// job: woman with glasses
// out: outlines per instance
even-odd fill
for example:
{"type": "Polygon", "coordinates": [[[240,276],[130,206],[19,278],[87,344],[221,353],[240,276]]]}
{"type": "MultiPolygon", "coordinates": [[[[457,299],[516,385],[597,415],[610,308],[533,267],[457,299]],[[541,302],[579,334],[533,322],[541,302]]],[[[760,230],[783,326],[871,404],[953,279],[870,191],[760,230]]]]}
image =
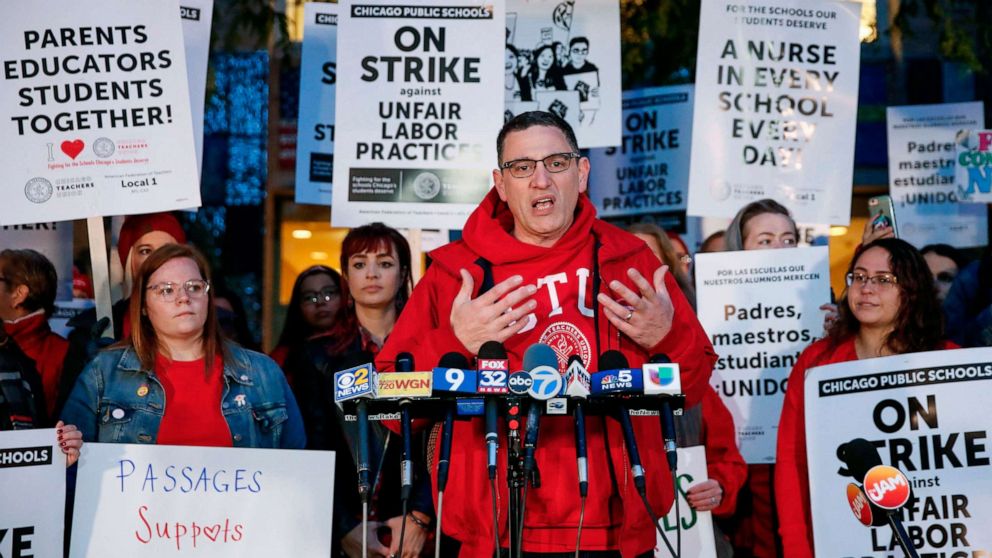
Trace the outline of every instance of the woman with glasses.
{"type": "MultiPolygon", "coordinates": [[[[357,422],[347,420],[339,407],[334,404],[334,372],[372,361],[391,332],[412,289],[411,254],[407,240],[397,231],[379,222],[352,229],[342,242],[341,257],[343,305],[330,332],[311,339],[287,359],[287,368],[295,368],[297,376],[296,388],[304,414],[309,448],[336,451],[334,514],[332,556],[360,557],[362,542],[362,519],[354,451],[357,439],[357,422]]],[[[371,503],[368,539],[369,556],[396,556],[403,529],[403,557],[419,555],[426,541],[433,508],[428,476],[423,472],[414,483],[410,511],[405,517],[401,514],[399,476],[402,444],[400,439],[376,421],[370,424],[369,474],[374,497],[371,503]],[[389,534],[385,541],[378,536],[389,534]]],[[[416,363],[424,368],[436,363],[416,363]]]]}
{"type": "Polygon", "coordinates": [[[97,355],[81,374],[63,410],[64,421],[78,425],[85,441],[120,443],[149,443],[196,446],[276,448],[302,448],[306,442],[299,409],[281,371],[269,357],[242,348],[224,339],[217,321],[208,266],[203,256],[190,246],[169,243],[151,253],[137,271],[129,310],[131,331],[129,337],[97,355]]]}
{"type": "Polygon", "coordinates": [[[935,293],[933,278],[924,259],[917,250],[905,241],[893,238],[883,238],[867,244],[856,252],[846,277],[847,289],[839,305],[839,317],[830,327],[827,337],[816,342],[803,351],[790,374],[778,434],[775,490],[784,554],[790,557],[812,557],[812,536],[804,419],[804,382],[807,369],[821,365],[907,353],[954,348],[954,344],[943,340],[942,317],[935,293]]]}
{"type": "MultiPolygon", "coordinates": [[[[282,333],[270,355],[280,366],[284,366],[288,355],[302,345],[307,339],[328,333],[334,324],[341,305],[341,276],[335,269],[321,265],[314,265],[301,272],[296,279],[292,290],[282,333]]],[[[291,371],[287,370],[287,376],[292,386],[293,380],[291,371]]]]}

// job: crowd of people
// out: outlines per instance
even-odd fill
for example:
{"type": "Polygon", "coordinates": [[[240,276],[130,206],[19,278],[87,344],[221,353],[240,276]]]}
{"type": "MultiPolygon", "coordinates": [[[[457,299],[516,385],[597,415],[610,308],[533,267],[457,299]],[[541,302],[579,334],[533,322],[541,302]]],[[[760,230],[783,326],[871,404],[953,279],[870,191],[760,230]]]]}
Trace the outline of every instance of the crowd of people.
{"type": "MultiPolygon", "coordinates": [[[[352,229],[342,243],[339,268],[311,266],[296,277],[281,335],[269,356],[251,350],[252,340],[234,320],[239,302],[216,285],[203,255],[188,243],[180,221],[168,213],[127,217],[119,236],[118,253],[125,270],[124,298],[113,306],[113,331],[91,313],[75,317],[68,340],[48,327],[55,300],[56,270],[36,251],[10,248],[0,252],[0,364],[24,378],[15,386],[0,381],[4,393],[27,389],[29,397],[4,397],[0,429],[54,427],[70,466],[86,442],[335,450],[336,458],[332,538],[334,556],[359,557],[367,534],[369,556],[395,556],[416,557],[441,544],[445,556],[491,556],[495,540],[506,549],[507,483],[497,485],[492,521],[482,419],[455,422],[442,540],[432,542],[440,425],[423,425],[413,434],[420,453],[409,506],[404,514],[399,505],[402,439],[387,423],[372,423],[370,473],[373,491],[367,533],[363,533],[356,477],[355,426],[333,402],[335,371],[374,360],[380,370],[392,371],[399,353],[410,352],[421,366],[433,366],[450,351],[473,359],[486,341],[503,343],[512,369],[521,369],[524,351],[534,343],[553,344],[581,357],[591,370],[605,351],[619,351],[634,367],[660,353],[680,364],[687,408],[677,422],[680,444],[705,446],[709,480],[692,485],[685,497],[694,510],[714,512],[719,556],[813,556],[805,443],[803,385],[806,371],[817,365],[912,352],[992,344],[992,255],[971,263],[946,244],[915,248],[885,228],[867,228],[845,275],[847,288],[824,311],[824,336],[803,351],[790,376],[779,428],[776,465],[746,465],[737,447],[732,416],[708,381],[717,356],[695,314],[692,255],[679,236],[651,224],[637,224],[624,231],[599,219],[587,195],[590,161],[581,155],[571,126],[550,113],[532,112],[513,117],[500,131],[494,187],[468,219],[461,239],[431,253],[431,264],[414,290],[410,247],[401,233],[378,222],[352,229]]],[[[573,556],[582,513],[582,556],[650,556],[655,546],[655,529],[637,493],[619,422],[610,417],[587,418],[589,498],[580,504],[572,417],[543,417],[537,467],[543,473],[541,486],[526,493],[523,546],[528,556],[573,556]]],[[[701,251],[779,249],[797,247],[799,235],[788,209],[770,199],[744,206],[726,231],[707,237],[701,251]]],[[[669,510],[675,497],[657,420],[632,416],[648,479],[646,498],[655,511],[669,510]]],[[[554,84],[555,49],[535,53],[529,83],[521,74],[517,93],[554,84]]],[[[507,44],[507,72],[518,56],[507,44]]],[[[505,479],[505,458],[497,475],[505,479]]]]}

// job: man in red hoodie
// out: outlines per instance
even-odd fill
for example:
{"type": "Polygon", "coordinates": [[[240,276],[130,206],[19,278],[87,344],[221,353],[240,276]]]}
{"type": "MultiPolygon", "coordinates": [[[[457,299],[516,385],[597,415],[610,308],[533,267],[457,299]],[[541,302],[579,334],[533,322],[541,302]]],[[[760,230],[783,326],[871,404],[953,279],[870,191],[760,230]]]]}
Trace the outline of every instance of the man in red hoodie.
{"type": "MultiPolygon", "coordinates": [[[[504,343],[512,370],[520,370],[524,351],[535,342],[553,346],[561,363],[575,353],[594,371],[598,356],[609,349],[623,352],[631,366],[638,367],[652,355],[662,352],[681,365],[683,387],[690,405],[700,401],[717,355],[672,277],[641,240],[598,219],[586,193],[590,162],[580,155],[573,130],[563,120],[547,112],[522,113],[504,125],[497,140],[499,168],[493,171],[495,187],[467,220],[462,239],[432,252],[433,262],[410,299],[376,361],[380,369],[390,369],[398,352],[411,351],[419,368],[434,366],[444,353],[456,351],[471,359],[486,340],[504,343]]],[[[619,422],[609,417],[587,416],[589,492],[580,547],[596,556],[638,556],[654,550],[656,532],[635,490],[619,422]]],[[[572,417],[544,416],[536,457],[542,485],[527,491],[522,547],[528,555],[574,553],[580,509],[572,417]]],[[[452,446],[451,469],[443,514],[443,531],[460,543],[460,556],[492,556],[494,539],[482,420],[456,421],[452,446]]],[[[634,426],[648,482],[648,498],[654,511],[663,515],[673,502],[672,480],[666,467],[658,418],[634,417],[634,426]]],[[[502,443],[496,499],[500,546],[508,548],[506,462],[502,443]]]]}
{"type": "Polygon", "coordinates": [[[57,276],[53,264],[42,254],[30,249],[9,250],[0,251],[0,318],[4,329],[14,340],[27,357],[33,360],[43,384],[47,415],[53,417],[64,362],[69,343],[51,330],[47,321],[54,309],[57,285],[57,276]]]}

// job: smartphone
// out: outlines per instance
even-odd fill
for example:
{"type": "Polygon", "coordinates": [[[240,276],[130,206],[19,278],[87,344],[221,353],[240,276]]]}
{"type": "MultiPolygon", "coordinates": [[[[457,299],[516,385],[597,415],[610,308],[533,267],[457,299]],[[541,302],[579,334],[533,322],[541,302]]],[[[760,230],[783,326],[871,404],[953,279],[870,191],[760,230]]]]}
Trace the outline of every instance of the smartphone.
{"type": "Polygon", "coordinates": [[[892,200],[889,195],[871,197],[868,201],[868,207],[872,229],[875,230],[884,227],[891,227],[895,236],[898,237],[898,231],[896,217],[892,200]]]}

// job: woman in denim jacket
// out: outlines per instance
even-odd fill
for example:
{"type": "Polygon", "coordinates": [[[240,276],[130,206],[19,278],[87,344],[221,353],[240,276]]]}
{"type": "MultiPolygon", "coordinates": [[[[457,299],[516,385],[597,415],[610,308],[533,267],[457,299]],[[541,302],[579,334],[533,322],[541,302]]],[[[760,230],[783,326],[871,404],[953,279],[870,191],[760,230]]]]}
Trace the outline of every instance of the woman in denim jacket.
{"type": "Polygon", "coordinates": [[[198,446],[271,448],[304,448],[306,439],[299,409],[280,369],[270,358],[224,341],[217,319],[210,289],[208,266],[203,256],[191,246],[169,243],[151,254],[138,271],[129,310],[131,337],[102,352],[83,370],[61,414],[66,422],[78,425],[85,441],[117,443],[147,443],[198,446]]]}

